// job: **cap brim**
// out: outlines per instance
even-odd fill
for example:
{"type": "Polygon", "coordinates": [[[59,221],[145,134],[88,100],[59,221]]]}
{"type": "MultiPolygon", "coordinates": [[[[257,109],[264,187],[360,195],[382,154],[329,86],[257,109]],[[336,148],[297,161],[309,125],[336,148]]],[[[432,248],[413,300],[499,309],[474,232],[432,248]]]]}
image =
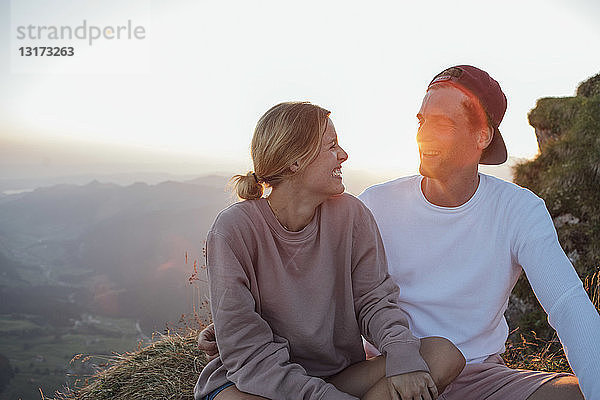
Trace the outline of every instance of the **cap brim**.
{"type": "Polygon", "coordinates": [[[490,165],[498,165],[506,162],[507,158],[507,152],[505,144],[501,134],[498,128],[494,128],[494,132],[492,140],[489,146],[484,150],[480,159],[479,164],[490,165]]]}

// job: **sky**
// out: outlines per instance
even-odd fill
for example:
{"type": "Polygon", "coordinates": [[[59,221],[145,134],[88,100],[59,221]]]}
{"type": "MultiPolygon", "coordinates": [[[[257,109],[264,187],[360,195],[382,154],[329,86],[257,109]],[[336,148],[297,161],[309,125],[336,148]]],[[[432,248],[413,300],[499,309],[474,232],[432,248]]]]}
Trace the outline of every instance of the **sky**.
{"type": "Polygon", "coordinates": [[[350,155],[344,167],[390,177],[417,171],[416,116],[428,82],[440,71],[454,64],[472,64],[487,71],[499,82],[508,99],[508,110],[500,126],[510,157],[533,158],[538,150],[533,128],[527,124],[527,115],[539,97],[573,96],[578,83],[600,72],[600,52],[593,50],[593,43],[600,43],[600,2],[594,0],[468,1],[292,1],[93,0],[0,0],[0,54],[0,178],[102,172],[149,170],[190,174],[202,174],[223,171],[243,172],[252,168],[248,148],[256,121],[271,106],[282,101],[307,100],[331,110],[340,143],[350,155]],[[18,38],[18,26],[79,26],[83,22],[102,28],[131,24],[143,30],[143,39],[99,39],[91,44],[86,40],[18,38]],[[19,46],[72,46],[77,54],[71,57],[26,57],[19,55],[19,46]]]}

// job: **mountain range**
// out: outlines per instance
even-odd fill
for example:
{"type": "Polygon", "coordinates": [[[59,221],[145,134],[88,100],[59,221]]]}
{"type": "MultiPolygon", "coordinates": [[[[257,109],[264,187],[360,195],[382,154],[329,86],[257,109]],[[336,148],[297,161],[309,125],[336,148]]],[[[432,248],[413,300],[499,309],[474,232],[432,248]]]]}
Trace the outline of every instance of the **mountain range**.
{"type": "Polygon", "coordinates": [[[181,182],[169,181],[154,185],[136,183],[126,186],[93,181],[85,185],[62,184],[4,197],[0,201],[0,292],[3,298],[0,313],[16,312],[35,313],[35,306],[25,307],[32,301],[24,299],[44,288],[76,303],[78,308],[108,316],[136,318],[140,320],[145,331],[162,330],[165,322],[175,320],[189,307],[188,279],[192,272],[194,259],[201,263],[203,240],[218,211],[234,200],[225,189],[227,178],[212,176],[181,182]]]}

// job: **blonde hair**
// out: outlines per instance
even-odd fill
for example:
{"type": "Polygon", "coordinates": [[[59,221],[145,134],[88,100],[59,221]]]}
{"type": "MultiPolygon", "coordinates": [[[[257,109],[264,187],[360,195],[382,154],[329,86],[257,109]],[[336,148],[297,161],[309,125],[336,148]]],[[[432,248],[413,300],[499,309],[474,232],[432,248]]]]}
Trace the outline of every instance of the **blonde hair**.
{"type": "Polygon", "coordinates": [[[308,102],[284,102],[274,106],[261,117],[256,126],[251,144],[251,154],[254,166],[254,172],[251,171],[244,175],[236,175],[231,179],[238,196],[242,199],[256,199],[262,197],[266,186],[275,187],[282,181],[294,173],[288,168],[297,161],[300,170],[316,158],[320,150],[322,135],[325,130],[330,111],[308,102]]]}

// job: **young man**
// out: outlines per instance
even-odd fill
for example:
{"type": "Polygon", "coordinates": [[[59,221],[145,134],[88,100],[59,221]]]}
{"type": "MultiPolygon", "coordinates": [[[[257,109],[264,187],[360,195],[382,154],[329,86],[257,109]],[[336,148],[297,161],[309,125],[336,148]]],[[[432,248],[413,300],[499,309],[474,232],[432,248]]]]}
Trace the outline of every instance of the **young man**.
{"type": "Polygon", "coordinates": [[[481,399],[581,399],[580,385],[587,399],[600,399],[600,317],[589,299],[577,274],[561,248],[550,216],[542,200],[526,189],[478,172],[478,164],[501,164],[507,160],[506,148],[498,128],[506,109],[506,98],[497,82],[485,72],[472,66],[463,65],[450,68],[437,75],[430,83],[417,117],[420,124],[417,135],[420,155],[420,174],[373,186],[359,196],[374,214],[384,242],[390,273],[400,288],[400,306],[408,314],[410,329],[418,337],[437,335],[448,338],[460,349],[467,361],[465,369],[439,398],[448,400],[481,399]],[[508,369],[498,354],[503,352],[509,329],[504,317],[510,293],[523,269],[552,326],[557,332],[573,370],[577,376],[508,369]]]}

